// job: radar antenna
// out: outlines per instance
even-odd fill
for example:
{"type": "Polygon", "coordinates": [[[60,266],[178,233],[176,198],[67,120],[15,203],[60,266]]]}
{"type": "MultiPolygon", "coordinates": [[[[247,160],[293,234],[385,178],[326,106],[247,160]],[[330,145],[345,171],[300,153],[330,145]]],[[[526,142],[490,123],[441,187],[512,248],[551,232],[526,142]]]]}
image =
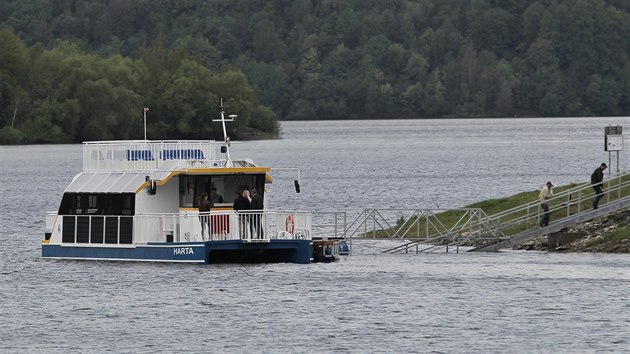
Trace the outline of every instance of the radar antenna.
{"type": "Polygon", "coordinates": [[[227,133],[226,126],[225,122],[233,122],[237,115],[233,114],[228,116],[228,119],[225,118],[225,113],[223,105],[223,101],[221,97],[220,103],[221,103],[220,109],[220,113],[221,119],[217,119],[211,120],[215,122],[219,121],[222,122],[223,133],[224,137],[224,144],[221,148],[221,152],[226,153],[226,160],[225,167],[234,167],[230,155],[229,151],[230,143],[230,139],[227,133]]]}

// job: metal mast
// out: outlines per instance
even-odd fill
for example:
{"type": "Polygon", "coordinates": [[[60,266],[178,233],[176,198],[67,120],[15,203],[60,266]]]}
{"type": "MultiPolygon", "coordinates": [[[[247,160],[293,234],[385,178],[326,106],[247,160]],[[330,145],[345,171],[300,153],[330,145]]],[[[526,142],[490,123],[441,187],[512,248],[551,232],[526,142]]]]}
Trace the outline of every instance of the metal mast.
{"type": "Polygon", "coordinates": [[[230,156],[229,150],[230,144],[230,139],[227,133],[226,126],[225,122],[233,122],[237,115],[229,115],[227,120],[225,116],[222,97],[221,102],[220,113],[221,119],[216,119],[212,121],[218,121],[222,122],[222,125],[225,145],[222,147],[221,152],[226,152],[226,160],[225,167],[234,167],[230,156]]]}

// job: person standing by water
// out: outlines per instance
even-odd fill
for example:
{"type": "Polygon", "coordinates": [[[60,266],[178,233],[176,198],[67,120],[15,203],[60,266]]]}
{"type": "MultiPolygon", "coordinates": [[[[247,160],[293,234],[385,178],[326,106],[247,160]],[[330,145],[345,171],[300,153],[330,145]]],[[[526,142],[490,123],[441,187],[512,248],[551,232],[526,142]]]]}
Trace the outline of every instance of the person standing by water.
{"type": "MultiPolygon", "coordinates": [[[[204,237],[206,226],[210,230],[209,224],[209,216],[208,212],[210,211],[211,205],[210,201],[208,199],[208,193],[202,193],[200,197],[199,205],[198,209],[200,214],[199,218],[201,223],[202,233],[202,240],[204,237]],[[201,213],[206,213],[202,215],[201,213]]],[[[208,236],[210,239],[210,231],[208,236]]]]}
{"type": "Polygon", "coordinates": [[[547,201],[549,199],[553,196],[553,185],[551,181],[548,181],[545,185],[540,192],[539,196],[540,204],[543,210],[543,216],[539,224],[542,228],[548,226],[550,219],[549,205],[547,201]]]}
{"type": "Polygon", "coordinates": [[[591,176],[591,184],[595,192],[595,198],[593,202],[593,210],[598,209],[598,204],[603,196],[603,179],[604,175],[603,171],[606,170],[607,166],[604,162],[599,167],[595,169],[591,176]]]}

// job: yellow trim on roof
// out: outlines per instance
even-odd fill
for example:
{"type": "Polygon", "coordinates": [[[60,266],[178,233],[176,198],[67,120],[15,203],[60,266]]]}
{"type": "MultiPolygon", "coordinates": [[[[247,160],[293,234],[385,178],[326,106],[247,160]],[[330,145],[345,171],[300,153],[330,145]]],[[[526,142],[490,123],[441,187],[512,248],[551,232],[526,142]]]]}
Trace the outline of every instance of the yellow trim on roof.
{"type": "MultiPolygon", "coordinates": [[[[181,171],[173,171],[164,179],[156,182],[157,187],[158,186],[162,186],[166,184],[169,180],[173,178],[173,177],[182,173],[181,171]]],[[[150,187],[150,183],[146,181],[135,191],[136,194],[143,190],[143,189],[148,188],[150,187]]]]}
{"type": "Polygon", "coordinates": [[[179,171],[174,171],[170,173],[165,179],[159,181],[158,180],[156,184],[159,186],[163,186],[165,184],[172,178],[177,175],[181,174],[181,172],[179,171]]]}
{"type": "MultiPolygon", "coordinates": [[[[211,211],[230,211],[235,210],[231,207],[215,207],[211,208],[211,211]]],[[[184,207],[180,207],[179,209],[180,213],[182,211],[189,211],[198,212],[198,208],[192,208],[184,207]]]]}
{"type": "Polygon", "coordinates": [[[145,182],[136,190],[135,194],[137,194],[144,189],[150,187],[150,183],[149,182],[145,182]]]}
{"type": "Polygon", "coordinates": [[[49,244],[50,242],[50,240],[42,240],[42,243],[45,244],[49,244]]]}
{"type": "MultiPolygon", "coordinates": [[[[156,186],[162,186],[168,182],[172,178],[180,174],[234,174],[257,173],[255,174],[265,173],[265,178],[268,183],[272,183],[272,177],[267,173],[271,171],[271,168],[267,167],[239,167],[227,168],[221,167],[223,168],[201,168],[193,169],[195,168],[188,169],[184,171],[174,171],[169,174],[164,180],[157,181],[156,186]]],[[[145,182],[136,190],[136,194],[146,188],[150,187],[150,182],[145,182]]]]}

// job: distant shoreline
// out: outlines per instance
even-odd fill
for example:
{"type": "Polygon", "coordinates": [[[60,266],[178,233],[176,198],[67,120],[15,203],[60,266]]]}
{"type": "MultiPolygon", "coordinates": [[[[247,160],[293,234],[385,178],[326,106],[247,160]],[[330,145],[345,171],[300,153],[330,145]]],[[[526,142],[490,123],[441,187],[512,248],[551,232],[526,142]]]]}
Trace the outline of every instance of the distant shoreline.
{"type": "Polygon", "coordinates": [[[530,116],[500,117],[405,117],[401,116],[391,117],[376,117],[358,118],[354,117],[350,118],[338,118],[316,119],[302,119],[282,120],[278,120],[278,123],[291,122],[305,122],[328,121],[359,121],[382,120],[454,120],[458,119],[465,120],[480,120],[503,119],[595,119],[618,118],[630,117],[625,115],[621,115],[617,116],[586,116],[572,117],[568,116],[554,117],[530,116]]]}

